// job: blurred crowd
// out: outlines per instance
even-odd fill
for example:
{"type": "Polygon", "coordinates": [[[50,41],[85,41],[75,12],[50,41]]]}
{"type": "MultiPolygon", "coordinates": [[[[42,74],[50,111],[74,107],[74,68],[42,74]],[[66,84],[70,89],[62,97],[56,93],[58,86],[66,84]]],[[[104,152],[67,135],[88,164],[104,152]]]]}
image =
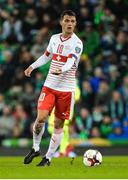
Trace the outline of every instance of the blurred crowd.
{"type": "MultiPolygon", "coordinates": [[[[73,119],[70,125],[70,133],[71,137],[85,139],[92,137],[99,137],[111,139],[128,139],[128,12],[128,0],[43,0],[0,0],[0,140],[10,137],[15,138],[23,137],[32,138],[32,126],[36,116],[36,105],[39,94],[48,72],[49,64],[34,71],[31,78],[25,77],[24,70],[44,52],[47,46],[50,36],[54,33],[58,33],[62,30],[59,25],[59,18],[62,11],[68,9],[75,11],[77,15],[77,22],[76,34],[80,37],[84,44],[84,48],[76,77],[77,77],[77,88],[79,89],[80,95],[75,104],[75,109],[73,119]]],[[[49,135],[46,130],[45,137],[49,135]]]]}

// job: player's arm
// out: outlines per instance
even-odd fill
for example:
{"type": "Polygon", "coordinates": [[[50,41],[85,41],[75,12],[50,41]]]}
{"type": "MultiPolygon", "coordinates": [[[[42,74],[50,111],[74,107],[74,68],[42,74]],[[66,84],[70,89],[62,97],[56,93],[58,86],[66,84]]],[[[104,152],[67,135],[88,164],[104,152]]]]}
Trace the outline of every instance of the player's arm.
{"type": "Polygon", "coordinates": [[[47,63],[50,59],[49,55],[46,54],[50,54],[47,50],[43,55],[39,57],[36,61],[29,66],[24,72],[26,76],[30,77],[31,74],[33,70],[47,63]]]}
{"type": "Polygon", "coordinates": [[[67,61],[64,66],[62,66],[61,70],[60,68],[56,69],[53,73],[52,71],[52,74],[58,75],[65,72],[69,71],[77,60],[80,58],[82,51],[83,47],[81,43],[81,46],[77,46],[74,48],[73,49],[71,54],[69,54],[67,61]]]}
{"type": "Polygon", "coordinates": [[[51,42],[52,40],[51,39],[53,38],[51,38],[48,46],[47,49],[43,55],[39,57],[36,61],[29,66],[24,72],[27,77],[30,77],[33,70],[40,67],[41,66],[47,64],[45,63],[49,63],[47,62],[51,60],[52,50],[51,42]]]}
{"type": "Polygon", "coordinates": [[[59,68],[52,72],[50,73],[57,75],[58,75],[67,71],[71,69],[74,64],[76,59],[74,58],[68,58],[67,62],[65,64],[61,69],[59,68]]]}

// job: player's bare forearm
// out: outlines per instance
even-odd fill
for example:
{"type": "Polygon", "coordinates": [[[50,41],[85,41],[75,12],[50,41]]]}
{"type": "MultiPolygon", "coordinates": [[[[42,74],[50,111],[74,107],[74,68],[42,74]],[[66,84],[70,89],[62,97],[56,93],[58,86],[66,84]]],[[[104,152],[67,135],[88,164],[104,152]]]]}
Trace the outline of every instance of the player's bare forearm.
{"type": "Polygon", "coordinates": [[[25,76],[30,77],[33,70],[34,69],[30,66],[24,71],[25,75],[25,76]]]}

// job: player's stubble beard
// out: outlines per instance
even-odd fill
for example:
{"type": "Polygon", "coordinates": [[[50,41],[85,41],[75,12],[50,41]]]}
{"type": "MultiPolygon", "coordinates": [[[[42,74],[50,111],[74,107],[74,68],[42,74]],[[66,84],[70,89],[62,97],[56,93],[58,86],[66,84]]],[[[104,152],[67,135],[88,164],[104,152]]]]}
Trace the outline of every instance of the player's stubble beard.
{"type": "Polygon", "coordinates": [[[70,32],[67,27],[67,30],[63,30],[62,33],[63,37],[68,37],[72,35],[74,31],[74,29],[73,27],[71,31],[70,32]]]}

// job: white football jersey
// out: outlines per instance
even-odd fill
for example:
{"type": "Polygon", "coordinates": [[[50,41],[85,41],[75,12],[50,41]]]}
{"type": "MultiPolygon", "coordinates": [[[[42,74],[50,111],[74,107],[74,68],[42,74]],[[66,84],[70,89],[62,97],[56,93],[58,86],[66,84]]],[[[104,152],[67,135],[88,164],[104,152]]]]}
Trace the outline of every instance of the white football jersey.
{"type": "Polygon", "coordinates": [[[51,63],[49,71],[47,77],[45,81],[44,86],[60,91],[66,92],[70,92],[75,91],[75,74],[78,67],[78,65],[83,48],[83,44],[81,40],[80,40],[74,32],[71,36],[66,39],[63,39],[61,32],[60,34],[56,34],[52,36],[48,45],[47,50],[45,54],[48,56],[51,56],[51,63]],[[71,69],[59,75],[55,75],[51,73],[53,71],[57,69],[62,67],[69,59],[69,62],[71,57],[75,58],[75,62],[71,69]]]}

